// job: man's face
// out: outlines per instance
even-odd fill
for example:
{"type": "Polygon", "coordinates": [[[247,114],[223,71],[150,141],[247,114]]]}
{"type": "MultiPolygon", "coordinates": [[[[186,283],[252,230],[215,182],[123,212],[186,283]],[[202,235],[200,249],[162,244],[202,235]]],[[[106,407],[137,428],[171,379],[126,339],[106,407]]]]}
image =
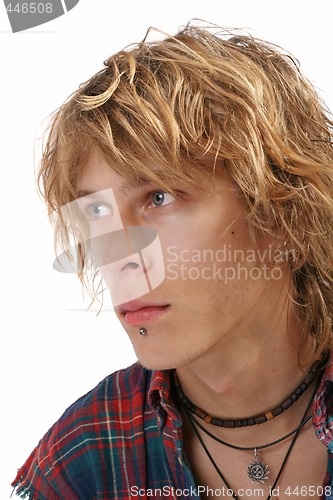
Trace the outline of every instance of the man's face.
{"type": "MultiPolygon", "coordinates": [[[[282,294],[287,295],[287,283],[285,267],[281,260],[276,264],[276,254],[272,246],[264,236],[254,243],[249,234],[249,226],[243,206],[234,184],[226,175],[222,175],[214,189],[207,190],[180,182],[170,184],[171,194],[161,190],[159,186],[148,183],[132,184],[113,170],[103,159],[93,155],[79,183],[78,190],[82,193],[94,193],[94,199],[98,201],[99,191],[112,190],[117,211],[116,224],[121,220],[124,227],[152,228],[159,238],[164,262],[157,260],[154,264],[152,253],[150,263],[137,260],[124,261],[117,271],[133,290],[144,274],[149,284],[150,264],[152,269],[164,265],[162,282],[155,287],[142,288],[142,295],[134,299],[128,294],[129,300],[115,302],[115,312],[130,338],[140,362],[148,368],[159,369],[177,368],[208,356],[216,350],[224,349],[225,352],[248,334],[254,324],[265,329],[276,313],[282,294]],[[144,336],[139,333],[141,327],[147,332],[144,336]]],[[[106,201],[101,199],[96,208],[95,219],[111,216],[106,201]]],[[[114,273],[107,264],[101,266],[101,272],[107,285],[111,291],[114,273]]]]}

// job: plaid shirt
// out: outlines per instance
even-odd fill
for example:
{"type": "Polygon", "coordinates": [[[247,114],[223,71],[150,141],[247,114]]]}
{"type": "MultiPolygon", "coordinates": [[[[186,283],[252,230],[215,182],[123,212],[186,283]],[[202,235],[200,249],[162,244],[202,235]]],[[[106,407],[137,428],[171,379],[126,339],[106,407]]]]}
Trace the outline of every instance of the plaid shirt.
{"type": "MultiPolygon", "coordinates": [[[[61,418],[48,432],[19,471],[13,484],[16,494],[31,500],[93,500],[145,498],[200,498],[200,494],[183,453],[182,434],[182,417],[174,403],[170,387],[170,371],[148,371],[137,363],[132,366],[107,377],[98,386],[67,409],[61,418]]],[[[318,438],[328,447],[328,467],[325,481],[326,491],[322,498],[333,499],[333,384],[333,362],[326,372],[313,404],[313,422],[318,438]]]]}

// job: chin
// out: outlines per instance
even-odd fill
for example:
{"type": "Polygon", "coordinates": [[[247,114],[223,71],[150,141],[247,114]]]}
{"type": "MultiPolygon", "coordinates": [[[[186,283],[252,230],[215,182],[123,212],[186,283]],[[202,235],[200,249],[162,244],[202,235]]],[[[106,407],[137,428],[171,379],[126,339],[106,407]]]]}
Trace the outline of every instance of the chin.
{"type": "Polygon", "coordinates": [[[141,345],[139,349],[138,346],[134,346],[135,353],[140,364],[144,367],[149,370],[171,370],[186,364],[187,359],[183,359],[187,356],[180,356],[179,352],[172,352],[172,350],[167,350],[162,348],[156,349],[144,349],[141,345]]]}
{"type": "Polygon", "coordinates": [[[170,370],[176,368],[176,364],[171,359],[169,363],[169,361],[165,359],[159,359],[159,357],[139,356],[137,356],[139,362],[142,366],[148,370],[155,370],[153,371],[162,370],[170,370]]]}
{"type": "Polygon", "coordinates": [[[188,355],[188,353],[182,355],[178,352],[167,351],[160,348],[158,352],[150,353],[146,351],[144,352],[140,349],[135,349],[136,356],[140,364],[145,368],[149,370],[168,370],[180,368],[190,365],[196,358],[188,355]]]}

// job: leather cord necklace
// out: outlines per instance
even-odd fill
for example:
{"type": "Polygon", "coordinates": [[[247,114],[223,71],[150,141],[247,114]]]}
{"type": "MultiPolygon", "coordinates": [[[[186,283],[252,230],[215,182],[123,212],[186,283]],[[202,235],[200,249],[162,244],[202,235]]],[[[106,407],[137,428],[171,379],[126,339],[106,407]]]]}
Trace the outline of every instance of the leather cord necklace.
{"type": "MultiPolygon", "coordinates": [[[[283,471],[300,431],[311,418],[311,414],[307,416],[311,406],[313,399],[318,387],[319,381],[316,385],[312,396],[303,415],[299,425],[283,437],[264,445],[253,447],[243,447],[237,446],[222,440],[212,434],[202,426],[190,411],[184,406],[183,406],[185,413],[194,432],[211,463],[221,479],[231,493],[232,498],[238,500],[238,496],[236,495],[221,471],[218,467],[199,433],[198,428],[199,428],[207,435],[221,444],[237,450],[249,450],[254,451],[255,460],[250,463],[247,469],[248,476],[253,482],[260,483],[258,482],[264,483],[268,478],[269,473],[268,466],[259,460],[257,450],[267,448],[275,445],[285,440],[293,435],[293,438],[289,447],[270,491],[271,493],[275,489],[283,471]]],[[[270,500],[272,494],[270,493],[266,500],[270,500]]]]}

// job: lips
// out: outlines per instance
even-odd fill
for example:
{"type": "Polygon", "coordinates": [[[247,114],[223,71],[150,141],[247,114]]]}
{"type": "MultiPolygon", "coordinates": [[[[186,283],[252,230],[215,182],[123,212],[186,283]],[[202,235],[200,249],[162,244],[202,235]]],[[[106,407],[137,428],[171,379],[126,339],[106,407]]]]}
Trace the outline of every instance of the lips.
{"type": "Polygon", "coordinates": [[[150,322],[159,318],[167,312],[169,308],[169,304],[163,305],[135,300],[122,305],[118,309],[118,311],[122,316],[126,323],[132,326],[136,326],[146,324],[144,323],[150,322]]]}

